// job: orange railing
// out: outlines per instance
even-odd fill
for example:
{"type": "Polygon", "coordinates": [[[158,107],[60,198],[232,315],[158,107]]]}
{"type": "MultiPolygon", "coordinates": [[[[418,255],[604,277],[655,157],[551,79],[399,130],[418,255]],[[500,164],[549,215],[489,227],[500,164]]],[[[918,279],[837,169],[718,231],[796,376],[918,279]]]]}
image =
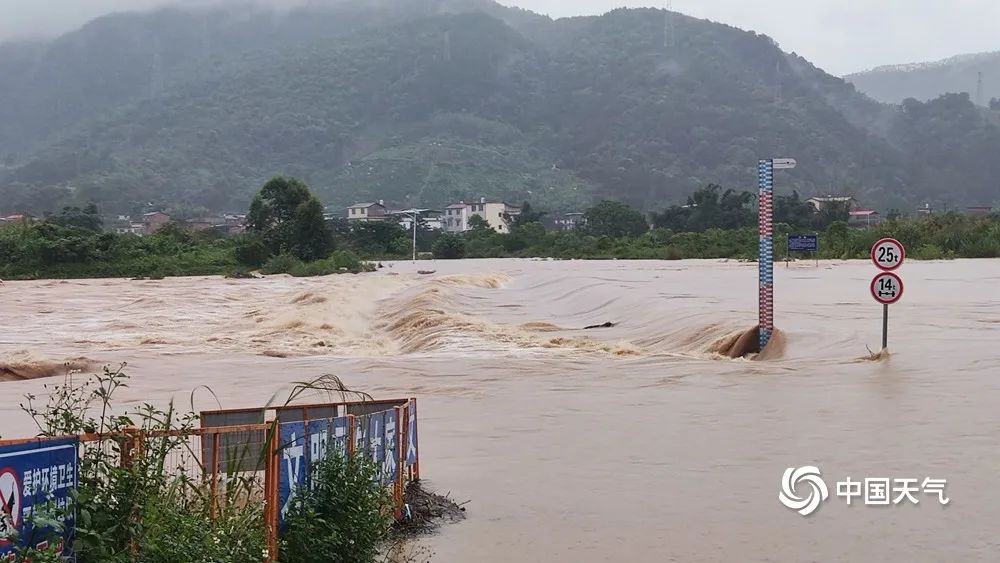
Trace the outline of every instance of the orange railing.
{"type": "MultiPolygon", "coordinates": [[[[280,475],[282,470],[280,459],[285,444],[280,444],[280,425],[302,423],[306,429],[309,422],[346,418],[346,447],[349,454],[355,455],[359,441],[369,448],[367,430],[361,426],[366,416],[393,411],[395,424],[394,432],[395,478],[390,484],[395,513],[399,519],[403,506],[406,483],[420,479],[418,450],[416,446],[416,435],[411,436],[411,428],[415,431],[416,399],[407,399],[298,405],[271,408],[206,411],[201,413],[201,428],[146,432],[132,428],[113,433],[78,435],[81,449],[95,446],[105,448],[108,455],[117,454],[121,465],[127,467],[151,440],[166,438],[178,439],[169,452],[163,470],[199,477],[209,485],[212,518],[217,514],[217,508],[227,485],[226,476],[235,472],[249,478],[256,490],[248,500],[263,502],[270,561],[278,561],[280,475]],[[260,420],[249,424],[223,424],[228,419],[260,420]]],[[[10,440],[0,440],[0,446],[29,444],[53,439],[48,437],[10,440]]]]}

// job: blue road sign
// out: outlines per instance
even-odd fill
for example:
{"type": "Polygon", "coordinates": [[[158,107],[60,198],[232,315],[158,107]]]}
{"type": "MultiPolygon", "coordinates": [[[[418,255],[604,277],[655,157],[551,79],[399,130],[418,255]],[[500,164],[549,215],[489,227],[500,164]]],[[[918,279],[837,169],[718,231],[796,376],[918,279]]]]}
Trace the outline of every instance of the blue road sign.
{"type": "Polygon", "coordinates": [[[788,251],[809,251],[814,252],[818,251],[818,234],[790,234],[788,237],[788,251]]]}
{"type": "Polygon", "coordinates": [[[22,545],[41,547],[62,543],[68,551],[72,538],[73,522],[70,492],[77,487],[78,477],[77,465],[78,439],[74,438],[41,440],[23,444],[0,447],[0,560],[6,560],[14,551],[16,542],[22,545]],[[64,519],[65,530],[60,534],[52,529],[33,526],[34,516],[50,518],[55,513],[68,514],[64,519]]]}

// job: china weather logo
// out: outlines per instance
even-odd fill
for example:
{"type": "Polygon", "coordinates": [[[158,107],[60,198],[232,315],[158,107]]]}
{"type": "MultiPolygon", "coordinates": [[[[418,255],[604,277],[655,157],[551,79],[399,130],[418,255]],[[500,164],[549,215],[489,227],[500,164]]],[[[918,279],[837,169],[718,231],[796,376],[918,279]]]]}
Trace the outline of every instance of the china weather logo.
{"type": "Polygon", "coordinates": [[[828,498],[829,494],[827,486],[821,476],[820,470],[814,466],[804,466],[797,468],[791,467],[786,469],[782,477],[781,490],[779,494],[779,501],[785,506],[798,512],[804,516],[808,516],[817,510],[820,504],[828,498]]]}

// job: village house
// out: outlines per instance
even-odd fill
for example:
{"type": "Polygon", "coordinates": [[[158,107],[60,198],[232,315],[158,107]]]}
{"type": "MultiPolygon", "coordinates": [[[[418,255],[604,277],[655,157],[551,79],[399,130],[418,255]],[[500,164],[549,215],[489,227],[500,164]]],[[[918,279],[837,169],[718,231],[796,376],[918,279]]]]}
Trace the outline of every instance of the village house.
{"type": "Polygon", "coordinates": [[[445,230],[451,232],[462,232],[470,229],[469,222],[472,216],[478,216],[485,220],[494,230],[500,233],[510,233],[510,220],[521,213],[521,208],[501,201],[488,201],[484,196],[479,202],[471,203],[461,202],[447,206],[445,210],[445,230]]]}
{"type": "Polygon", "coordinates": [[[140,222],[134,221],[130,215],[118,215],[111,223],[111,230],[119,234],[129,234],[140,235],[144,234],[144,225],[140,222]]]}
{"type": "Polygon", "coordinates": [[[583,225],[584,221],[584,213],[580,212],[570,212],[555,217],[551,223],[554,230],[565,231],[571,231],[576,229],[583,225]]]}
{"type": "Polygon", "coordinates": [[[877,211],[870,209],[856,209],[849,212],[849,217],[848,222],[849,226],[859,228],[868,228],[874,226],[876,226],[881,223],[881,217],[877,211]]]}
{"type": "Polygon", "coordinates": [[[443,230],[444,226],[443,214],[440,210],[424,209],[410,209],[406,210],[399,210],[391,211],[389,214],[396,218],[401,226],[408,231],[413,229],[413,218],[415,216],[422,220],[425,227],[431,230],[443,230]]]}
{"type": "Polygon", "coordinates": [[[222,228],[224,229],[226,225],[224,217],[216,216],[210,216],[191,219],[185,221],[185,226],[195,231],[207,231],[222,228]]]}
{"type": "Polygon", "coordinates": [[[153,234],[159,230],[164,226],[171,221],[171,216],[165,213],[159,211],[146,213],[142,216],[143,234],[153,234]]]}
{"type": "Polygon", "coordinates": [[[812,204],[816,211],[821,212],[826,208],[836,204],[846,205],[848,211],[854,211],[860,208],[859,202],[853,196],[840,195],[838,196],[830,195],[818,196],[810,198],[805,202],[812,204]]]}
{"type": "Polygon", "coordinates": [[[443,227],[446,232],[463,232],[468,230],[468,223],[470,206],[463,201],[459,201],[461,202],[449,205],[445,208],[444,217],[444,223],[443,227]]]}
{"type": "Polygon", "coordinates": [[[381,221],[386,220],[389,215],[387,209],[384,204],[384,200],[380,200],[376,203],[357,203],[347,208],[347,217],[348,221],[381,221]]]}
{"type": "Polygon", "coordinates": [[[0,218],[0,224],[15,225],[27,225],[35,222],[35,217],[29,214],[15,214],[0,218]]]}

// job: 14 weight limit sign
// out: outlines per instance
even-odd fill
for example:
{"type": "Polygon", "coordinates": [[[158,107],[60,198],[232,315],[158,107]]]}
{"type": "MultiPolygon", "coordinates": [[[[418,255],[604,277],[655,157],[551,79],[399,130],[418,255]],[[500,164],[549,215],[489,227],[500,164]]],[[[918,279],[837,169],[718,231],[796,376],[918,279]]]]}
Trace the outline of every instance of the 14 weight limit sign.
{"type": "Polygon", "coordinates": [[[890,305],[896,303],[902,296],[904,287],[901,278],[897,275],[891,272],[881,272],[874,277],[870,285],[871,293],[875,300],[884,305],[890,305]]]}

